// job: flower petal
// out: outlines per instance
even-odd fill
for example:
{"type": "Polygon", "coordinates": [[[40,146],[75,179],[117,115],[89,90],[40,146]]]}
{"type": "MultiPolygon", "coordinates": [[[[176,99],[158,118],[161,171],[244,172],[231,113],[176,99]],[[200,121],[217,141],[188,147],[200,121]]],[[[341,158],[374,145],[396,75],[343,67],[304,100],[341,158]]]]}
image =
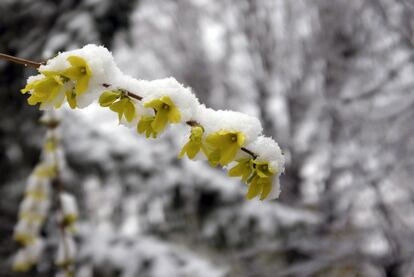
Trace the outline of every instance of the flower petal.
{"type": "Polygon", "coordinates": [[[220,164],[224,166],[225,165],[226,165],[232,161],[233,161],[236,155],[239,148],[237,144],[233,144],[228,147],[223,148],[222,152],[221,153],[220,164]]]}
{"type": "Polygon", "coordinates": [[[104,107],[108,107],[120,97],[120,92],[114,91],[106,91],[102,93],[99,99],[99,102],[100,106],[104,107]]]}
{"type": "Polygon", "coordinates": [[[248,200],[252,199],[258,195],[261,191],[261,186],[257,181],[259,177],[257,176],[255,176],[249,186],[248,191],[246,197],[248,200]]]}
{"type": "Polygon", "coordinates": [[[181,115],[179,109],[175,108],[176,107],[171,107],[168,114],[168,118],[169,122],[174,123],[179,123],[181,119],[181,115]]]}
{"type": "Polygon", "coordinates": [[[87,63],[86,62],[83,58],[76,56],[69,56],[67,59],[68,62],[74,67],[86,67],[87,63]]]}
{"type": "Polygon", "coordinates": [[[157,111],[162,108],[163,103],[164,104],[161,100],[157,99],[154,99],[154,100],[144,103],[144,107],[147,108],[152,108],[157,110],[157,111]]]}
{"type": "Polygon", "coordinates": [[[83,75],[79,67],[71,67],[63,71],[62,75],[72,80],[78,81],[83,75]]]}
{"type": "Polygon", "coordinates": [[[239,132],[237,132],[237,144],[241,147],[245,145],[245,135],[243,133],[239,132]]]}
{"type": "Polygon", "coordinates": [[[77,106],[76,95],[73,90],[67,90],[65,93],[67,101],[69,105],[72,109],[75,109],[77,106]]]}
{"type": "Polygon", "coordinates": [[[79,79],[77,80],[75,88],[75,92],[78,96],[82,94],[87,91],[90,77],[85,75],[84,75],[79,79]]]}
{"type": "Polygon", "coordinates": [[[134,119],[135,115],[135,107],[131,100],[129,99],[128,98],[125,104],[125,110],[124,114],[127,121],[130,122],[134,119]]]}
{"type": "Polygon", "coordinates": [[[125,101],[121,100],[119,100],[111,104],[110,109],[113,111],[118,113],[118,115],[119,121],[120,121],[124,113],[125,101]]]}
{"type": "Polygon", "coordinates": [[[164,130],[168,122],[168,111],[164,109],[161,109],[157,111],[154,121],[151,124],[151,126],[154,131],[158,133],[164,130]]]}
{"type": "Polygon", "coordinates": [[[272,188],[272,183],[271,178],[260,178],[258,182],[260,185],[261,183],[262,190],[260,198],[260,200],[264,200],[270,193],[272,188]]]}

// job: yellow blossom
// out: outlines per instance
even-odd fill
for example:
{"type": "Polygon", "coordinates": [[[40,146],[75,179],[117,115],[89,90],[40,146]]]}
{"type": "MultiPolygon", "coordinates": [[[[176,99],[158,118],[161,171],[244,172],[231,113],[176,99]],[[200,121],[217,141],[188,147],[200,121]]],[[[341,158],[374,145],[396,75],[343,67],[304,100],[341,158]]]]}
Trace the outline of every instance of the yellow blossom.
{"type": "Polygon", "coordinates": [[[200,126],[196,126],[191,128],[191,134],[189,140],[184,146],[181,151],[178,158],[182,158],[185,154],[191,159],[193,159],[197,154],[200,150],[202,146],[202,138],[204,131],[202,127],[200,126]]]}
{"type": "Polygon", "coordinates": [[[237,161],[238,164],[229,170],[228,175],[232,177],[234,177],[241,176],[243,181],[245,181],[246,182],[253,172],[253,162],[251,158],[245,158],[237,161]]]}
{"type": "Polygon", "coordinates": [[[63,71],[62,75],[70,79],[71,80],[76,81],[75,92],[76,96],[78,96],[82,94],[87,90],[89,83],[89,81],[92,75],[92,71],[90,70],[89,66],[86,61],[82,58],[77,56],[70,56],[66,59],[71,65],[72,66],[63,71]]]}
{"type": "Polygon", "coordinates": [[[136,111],[135,106],[132,99],[125,95],[119,90],[113,91],[107,91],[103,92],[99,99],[99,104],[103,107],[108,107],[117,114],[120,122],[123,116],[128,122],[132,122],[136,115],[136,111]]]}
{"type": "Polygon", "coordinates": [[[205,153],[211,165],[216,166],[219,164],[223,166],[233,161],[239,149],[245,145],[245,138],[244,134],[240,132],[222,130],[208,135],[206,139],[206,146],[205,153]]]}
{"type": "Polygon", "coordinates": [[[20,91],[24,94],[31,91],[31,95],[28,99],[29,105],[35,105],[39,103],[41,104],[41,107],[47,104],[50,104],[54,102],[63,88],[65,79],[56,72],[50,71],[42,71],[41,73],[45,76],[44,78],[28,83],[25,88],[20,91]]]}
{"type": "Polygon", "coordinates": [[[248,191],[246,197],[248,200],[252,199],[260,194],[260,200],[264,200],[269,194],[271,192],[272,186],[272,181],[271,177],[267,177],[263,178],[256,174],[254,174],[249,185],[248,191]]]}
{"type": "Polygon", "coordinates": [[[158,99],[155,99],[144,104],[144,107],[149,108],[153,108],[155,111],[155,117],[151,124],[152,129],[158,134],[164,130],[168,123],[179,123],[181,119],[181,115],[179,110],[168,96],[164,96],[158,99]]]}
{"type": "Polygon", "coordinates": [[[137,132],[141,134],[145,132],[146,134],[146,136],[148,139],[151,135],[153,138],[156,138],[158,133],[152,128],[152,123],[155,119],[155,117],[153,116],[142,116],[138,124],[137,125],[137,132]]]}

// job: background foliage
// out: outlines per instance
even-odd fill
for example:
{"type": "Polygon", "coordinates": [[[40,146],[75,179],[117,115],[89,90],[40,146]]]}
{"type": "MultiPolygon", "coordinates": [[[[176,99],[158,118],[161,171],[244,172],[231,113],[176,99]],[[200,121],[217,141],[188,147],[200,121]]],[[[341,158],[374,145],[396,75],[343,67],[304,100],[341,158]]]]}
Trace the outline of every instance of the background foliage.
{"type": "MultiPolygon", "coordinates": [[[[214,108],[237,110],[260,117],[266,134],[274,137],[281,145],[288,161],[280,200],[269,202],[245,201],[242,184],[225,176],[223,172],[211,169],[204,163],[176,159],[179,149],[177,136],[170,132],[158,141],[148,141],[116,125],[114,116],[93,106],[83,111],[64,111],[63,143],[66,151],[67,168],[64,176],[66,188],[77,195],[82,210],[78,236],[79,253],[77,265],[80,276],[414,276],[413,243],[414,96],[413,90],[414,40],[414,4],[408,0],[305,0],[223,1],[188,0],[178,1],[144,0],[99,1],[93,0],[6,0],[0,2],[0,52],[41,61],[60,51],[81,47],[88,43],[102,44],[111,49],[121,70],[137,78],[152,79],[173,76],[186,85],[191,86],[201,101],[214,108]]],[[[26,178],[39,158],[41,141],[45,131],[37,123],[40,113],[25,103],[25,97],[19,94],[26,77],[34,72],[19,65],[0,62],[0,194],[0,276],[15,276],[10,270],[10,258],[17,246],[11,238],[26,178]]],[[[42,262],[29,276],[43,276],[52,272],[53,240],[42,262]]],[[[45,226],[45,235],[53,232],[53,226],[45,226]]]]}

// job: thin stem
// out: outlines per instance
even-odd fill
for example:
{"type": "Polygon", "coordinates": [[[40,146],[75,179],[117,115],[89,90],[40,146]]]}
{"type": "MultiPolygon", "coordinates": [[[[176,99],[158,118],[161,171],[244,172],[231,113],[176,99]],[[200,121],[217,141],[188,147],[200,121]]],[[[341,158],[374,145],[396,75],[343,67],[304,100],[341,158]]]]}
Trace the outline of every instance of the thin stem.
{"type": "Polygon", "coordinates": [[[40,63],[32,61],[26,59],[20,58],[13,56],[1,53],[0,54],[0,59],[7,60],[5,61],[10,61],[15,63],[22,64],[26,66],[31,66],[29,67],[37,68],[41,66],[43,64],[41,63],[40,63]]]}
{"type": "Polygon", "coordinates": [[[258,155],[244,147],[242,147],[241,150],[246,153],[253,157],[255,160],[258,156],[258,155]]]}

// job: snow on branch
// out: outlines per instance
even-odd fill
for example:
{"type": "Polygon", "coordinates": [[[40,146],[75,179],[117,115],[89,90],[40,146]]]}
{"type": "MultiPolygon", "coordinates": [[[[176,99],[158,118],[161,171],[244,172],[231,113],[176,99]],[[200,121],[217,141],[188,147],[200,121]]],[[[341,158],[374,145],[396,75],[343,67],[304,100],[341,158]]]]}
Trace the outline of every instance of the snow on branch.
{"type": "Polygon", "coordinates": [[[207,159],[212,167],[221,166],[228,170],[228,176],[239,177],[248,185],[247,199],[258,197],[262,200],[266,198],[277,198],[280,192],[279,177],[284,170],[284,158],[278,144],[271,138],[262,136],[262,127],[258,119],[239,112],[209,109],[202,105],[190,89],[185,87],[172,78],[149,81],[135,79],[122,73],[116,65],[110,52],[102,46],[88,45],[80,49],[64,52],[38,66],[39,74],[28,78],[26,87],[21,92],[30,94],[27,102],[31,105],[40,104],[40,109],[59,109],[66,101],[72,109],[86,107],[97,100],[102,107],[117,113],[120,123],[136,129],[138,133],[145,134],[147,138],[155,138],[169,127],[179,124],[188,125],[191,130],[187,142],[181,150],[179,157],[187,156],[191,159],[207,159]]]}

